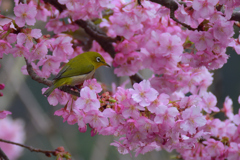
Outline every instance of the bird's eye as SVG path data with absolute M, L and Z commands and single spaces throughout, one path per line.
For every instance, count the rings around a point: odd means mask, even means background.
M 100 62 L 101 60 L 100 56 L 99 58 L 98 56 L 96 59 L 97 62 Z

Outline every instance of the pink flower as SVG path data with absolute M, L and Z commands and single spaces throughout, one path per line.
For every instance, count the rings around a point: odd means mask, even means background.
M 178 112 L 177 108 L 173 107 L 169 107 L 162 105 L 158 107 L 156 111 L 156 117 L 154 118 L 154 122 L 158 124 L 160 124 L 164 123 L 168 126 L 173 126 L 175 122 L 175 117 L 179 114 L 179 110 Z
M 117 91 L 114 96 L 114 99 L 115 97 L 118 101 L 120 103 L 124 104 L 124 102 L 126 102 L 131 98 L 131 94 L 130 91 L 125 89 L 121 87 L 119 87 L 118 86 Z
M 3 56 L 3 54 L 8 54 L 11 48 L 12 48 L 10 44 L 4 40 L 0 40 L 0 58 L 4 57 Z
M 193 9 L 197 11 L 197 14 L 199 14 L 201 18 L 206 18 L 210 16 L 214 13 L 215 6 L 218 2 L 218 0 L 194 0 L 192 5 Z
M 215 23 L 214 24 L 213 29 L 213 33 L 214 37 L 220 41 L 222 45 L 223 44 L 228 43 L 227 39 L 233 36 L 234 32 L 233 30 L 233 26 L 232 23 L 234 22 L 229 21 L 225 21 L 221 20 L 223 21 L 218 21 Z
M 212 111 L 217 112 L 219 112 L 219 108 L 216 107 L 217 101 L 216 97 L 210 92 L 205 92 L 202 97 L 203 103 L 202 107 L 207 113 L 211 113 Z
M 68 100 L 70 95 L 68 93 L 60 91 L 59 89 L 55 89 L 48 97 L 47 99 L 50 105 L 51 105 L 55 106 L 59 103 L 63 105 L 65 105 L 66 104 Z M 42 91 L 42 95 L 47 89 L 47 88 L 43 88 Z
M 229 150 L 228 148 L 229 153 L 227 159 L 230 160 L 239 160 L 240 158 L 240 143 L 232 142 L 230 144 Z
M 81 0 L 80 2 L 76 0 L 58 0 L 60 4 L 65 4 L 66 6 L 69 10 L 74 10 L 76 7 L 76 9 L 80 7 L 79 2 L 80 4 Z M 82 3 L 84 4 L 83 0 Z
M 0 111 L 0 119 L 2 119 L 7 118 L 5 117 L 9 114 L 13 114 L 11 112 L 7 111 Z
M 93 91 L 96 93 L 100 93 L 102 90 L 101 86 L 97 81 L 95 78 L 93 79 L 85 80 L 83 84 L 83 87 L 88 87 Z
M 43 73 L 42 77 L 48 77 L 52 74 L 50 73 L 54 74 L 57 74 L 59 71 L 60 63 L 63 62 L 63 59 L 60 59 L 60 57 L 48 55 L 46 55 L 45 58 L 39 60 L 38 64 L 36 65 L 41 66 L 42 66 L 42 73 Z M 42 54 L 44 50 L 42 50 L 41 52 Z
M 53 45 L 52 43 L 54 49 L 53 51 L 53 55 L 56 56 L 66 57 L 66 55 L 71 55 L 73 52 L 74 51 L 72 47 L 72 42 L 71 44 L 72 39 L 71 37 L 65 36 L 64 37 L 62 36 L 63 37 L 58 37 L 53 43 Z
M 123 125 L 124 121 L 124 118 L 122 114 L 113 110 L 114 109 L 108 108 L 104 110 L 103 113 L 104 116 L 109 118 L 111 126 L 118 127 L 118 126 L 121 122 Z
M 198 107 L 194 105 L 189 108 L 188 108 L 182 112 L 182 118 L 183 120 L 180 126 L 183 130 L 189 132 L 191 134 L 192 134 L 196 133 L 196 129 L 197 127 L 201 127 L 205 125 L 206 124 L 206 120 L 204 116 L 202 115 L 200 107 Z
M 138 128 L 140 132 L 147 132 L 149 134 L 156 133 L 160 130 L 159 129 L 157 125 L 158 124 L 153 121 L 143 116 L 144 117 L 139 117 L 141 118 L 137 119 L 136 123 L 137 121 L 137 128 Z
M 115 34 L 118 35 L 123 36 L 127 39 L 129 39 L 134 35 L 135 31 L 137 31 L 144 27 L 143 26 L 140 22 L 141 21 L 137 21 L 137 19 L 133 16 L 128 15 L 130 14 L 124 13 L 115 13 L 114 16 L 110 16 L 109 18 L 112 24 L 111 29 L 114 30 Z
M 158 92 L 155 89 L 151 88 L 150 83 L 148 80 L 143 80 L 143 81 L 138 84 L 139 83 L 135 83 L 133 86 L 134 90 L 132 89 L 130 89 L 131 94 L 132 92 L 132 97 L 134 101 L 138 102 L 140 105 L 144 107 L 150 105 L 152 101 L 153 102 L 157 97 L 158 96 Z
M 124 105 L 122 113 L 123 117 L 126 118 L 130 117 L 134 118 L 138 118 L 140 115 L 139 109 L 140 110 L 144 110 L 144 107 L 141 106 L 137 103 L 131 99 L 130 99 L 124 103 Z
M 99 100 L 98 100 L 95 92 L 88 87 L 85 87 L 81 89 L 80 94 L 80 98 L 77 99 L 75 103 L 77 108 L 79 109 L 83 109 L 86 112 L 90 111 L 97 110 L 100 108 L 100 104 Z
M 14 49 L 13 47 L 10 51 L 10 53 L 12 53 L 14 57 L 19 57 L 23 56 L 27 58 L 28 60 L 30 58 L 29 49 L 28 49 L 22 45 L 20 45 L 16 44 Z
M 193 32 L 191 32 L 190 36 L 189 34 L 189 38 L 193 43 L 194 41 L 195 47 L 198 49 L 196 50 L 202 51 L 206 49 L 211 50 L 214 44 L 213 37 L 214 39 L 213 35 L 208 32 L 203 31 L 205 32 L 199 31 L 201 32 L 195 31 Z
M 41 30 L 39 29 L 33 29 L 26 32 L 30 32 L 28 33 L 24 34 L 26 33 L 19 33 L 17 36 L 17 44 L 22 45 L 25 43 L 25 47 L 29 49 L 32 48 L 33 44 L 33 38 L 36 38 L 37 39 L 41 37 L 42 35 Z
M 176 36 L 178 35 L 173 35 L 173 36 L 168 33 L 163 33 L 159 35 L 159 43 L 161 44 L 159 50 L 160 54 L 163 56 L 169 56 L 171 54 L 175 56 L 180 56 L 182 54 L 183 50 L 182 42 L 180 38 L 180 37 Z M 157 36 L 156 34 L 155 36 Z
M 102 128 L 103 127 L 107 127 L 109 124 L 108 118 L 103 115 L 103 113 L 97 110 L 93 110 L 91 111 L 86 113 L 85 122 L 90 124 L 92 128 L 96 128 L 97 130 Z
M 22 4 L 20 2 L 20 4 L 14 7 L 14 12 L 16 16 L 15 21 L 16 23 L 19 27 L 23 27 L 25 25 L 25 21 L 28 25 L 34 25 L 36 21 L 35 18 L 35 17 L 37 13 L 36 7 L 34 5 Z
M 148 107 L 147 105 L 148 110 L 152 113 L 156 113 L 156 112 L 159 108 L 159 106 L 163 105 L 167 105 L 169 102 L 169 95 L 168 95 L 164 93 L 160 94 Z
M 230 99 L 228 95 L 225 99 L 223 106 L 223 109 L 222 109 L 226 116 L 231 120 L 232 120 L 234 115 L 233 112 L 233 106 L 232 108 L 233 103 L 231 99 Z
M 37 9 L 39 10 L 37 10 L 36 19 L 39 20 L 46 22 L 47 21 L 47 17 L 51 15 L 51 12 L 47 9 L 46 9 L 44 5 L 44 7 L 40 6 L 39 5 Z
M 155 150 L 159 151 L 161 148 L 156 142 L 152 142 L 152 143 L 141 146 L 139 146 L 136 150 L 135 158 L 136 157 L 141 153 L 142 154 L 144 154 L 151 151 Z
M 54 112 L 54 115 L 61 116 L 63 117 L 63 121 L 64 123 L 67 119 L 69 115 L 70 111 L 64 108 L 62 108 Z
M 76 114 L 77 118 L 78 122 L 77 120 L 78 126 L 80 128 L 78 128 L 80 132 L 86 132 L 87 128 L 87 126 L 84 119 L 85 119 L 85 115 L 83 111 L 77 109 L 75 110 L 74 110 Z
M 220 141 L 214 141 L 216 140 L 209 138 L 211 139 L 206 140 L 208 141 L 202 142 L 207 145 L 205 148 L 205 149 L 211 157 L 219 157 L 222 153 L 223 155 L 224 150 L 224 146 L 222 142 Z
M 10 33 L 7 37 L 7 41 L 12 44 L 13 43 L 15 43 L 17 39 L 17 35 L 13 33 Z
M 45 41 L 41 41 L 41 42 L 36 44 L 34 49 L 32 50 L 31 55 L 31 60 L 37 60 L 41 59 L 45 57 L 46 54 L 47 56 L 48 50 L 48 49 Z
M 110 144 L 111 145 L 117 147 L 119 153 L 120 153 L 124 155 L 130 153 L 130 149 L 126 147 L 128 146 L 120 143 L 121 142 L 116 141 Z

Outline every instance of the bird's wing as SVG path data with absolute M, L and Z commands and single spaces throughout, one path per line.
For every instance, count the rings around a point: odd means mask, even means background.
M 69 65 L 65 65 L 56 76 L 54 79 L 54 80 L 68 77 L 76 76 L 80 75 L 87 74 L 94 70 L 94 66 L 91 64 L 87 65 L 83 65 L 73 66 L 71 62 Z

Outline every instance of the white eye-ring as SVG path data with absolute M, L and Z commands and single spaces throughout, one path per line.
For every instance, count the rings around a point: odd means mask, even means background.
M 100 56 L 99 58 L 98 56 L 96 59 L 97 62 L 100 62 L 101 60 Z

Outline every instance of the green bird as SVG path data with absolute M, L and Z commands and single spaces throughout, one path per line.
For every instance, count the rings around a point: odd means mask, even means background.
M 92 78 L 92 77 L 95 72 L 97 68 L 104 65 L 110 67 L 110 65 L 105 62 L 105 60 L 99 53 L 95 52 L 85 52 L 75 57 L 68 62 L 60 71 L 56 76 L 54 79 L 53 85 L 48 88 L 44 93 L 43 95 L 49 96 L 53 91 L 55 89 L 61 86 L 65 85 L 74 86 L 82 83 L 86 80 Z

